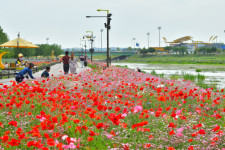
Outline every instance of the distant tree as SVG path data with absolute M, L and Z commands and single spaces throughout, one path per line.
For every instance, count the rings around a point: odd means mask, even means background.
M 144 55 L 148 53 L 149 52 L 148 49 L 144 48 L 140 50 L 140 54 Z
M 5 33 L 1 27 L 0 25 L 0 44 L 2 44 L 9 41 L 8 35 Z
M 118 47 L 117 46 L 117 51 L 121 51 L 122 50 Z
M 183 55 L 187 52 L 187 47 L 185 47 L 183 46 L 179 48 L 179 52 Z
M 171 46 L 167 46 L 163 49 L 169 52 L 174 48 Z
M 177 54 L 179 51 L 179 47 L 173 47 L 172 51 Z
M 148 52 L 152 53 L 156 52 L 156 49 L 152 48 L 148 48 Z
M 130 47 L 128 47 L 127 50 L 132 51 L 132 48 Z
M 217 52 L 217 48 L 216 47 L 212 47 L 210 50 L 211 53 L 213 53 Z

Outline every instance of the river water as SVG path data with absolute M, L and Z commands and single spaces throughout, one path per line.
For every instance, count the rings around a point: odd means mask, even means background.
M 213 84 L 217 86 L 219 88 L 225 88 L 225 66 L 221 66 L 205 65 L 200 65 L 190 64 L 186 65 L 168 64 L 147 64 L 129 63 L 112 63 L 112 65 L 118 65 L 123 66 L 127 65 L 129 68 L 137 70 L 137 66 L 138 67 L 142 70 L 148 73 L 150 73 L 154 70 L 157 74 L 164 74 L 164 77 L 170 80 L 171 76 L 178 75 L 186 74 L 199 75 L 197 74 L 203 75 L 205 76 L 205 80 L 204 83 L 209 84 Z M 201 70 L 201 72 L 195 72 L 199 70 Z

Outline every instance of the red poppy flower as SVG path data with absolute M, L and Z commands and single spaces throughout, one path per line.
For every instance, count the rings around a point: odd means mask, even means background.
M 87 141 L 91 142 L 90 141 L 94 140 L 94 138 L 93 137 L 89 137 L 88 136 Z

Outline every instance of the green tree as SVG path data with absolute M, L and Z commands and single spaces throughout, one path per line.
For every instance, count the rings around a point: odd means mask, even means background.
M 148 50 L 147 48 L 148 52 L 152 53 L 156 52 L 156 49 L 152 48 L 148 48 Z
M 179 48 L 179 54 L 180 52 L 183 56 L 187 51 L 187 47 L 182 46 L 182 47 Z
M 132 48 L 130 47 L 128 47 L 127 50 L 132 51 Z
M 122 50 L 118 47 L 117 46 L 117 51 L 121 51 Z
M 171 46 L 167 46 L 163 49 L 167 51 L 168 51 L 168 52 L 172 50 L 174 48 Z
M 148 53 L 149 52 L 148 49 L 144 48 L 140 50 L 140 54 L 144 55 Z
M 9 41 L 8 35 L 4 32 L 3 31 L 3 30 L 0 25 L 0 44 L 2 44 Z

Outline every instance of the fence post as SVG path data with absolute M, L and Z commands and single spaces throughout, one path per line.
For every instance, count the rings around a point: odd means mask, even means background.
M 0 73 L 0 79 L 2 79 L 2 70 Z
M 8 78 L 10 78 L 10 74 L 8 69 Z

